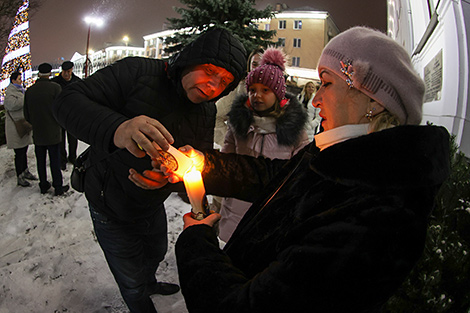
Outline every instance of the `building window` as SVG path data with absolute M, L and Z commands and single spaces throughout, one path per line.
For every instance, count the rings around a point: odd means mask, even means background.
M 278 38 L 278 46 L 281 47 L 285 47 L 285 40 L 287 39 L 283 38 Z
M 293 43 L 293 47 L 296 48 L 300 48 L 301 46 L 301 39 L 299 38 L 294 38 Z
M 264 30 L 267 31 L 271 30 L 270 29 L 270 24 L 265 24 Z
M 286 29 L 286 20 L 280 20 L 279 23 L 279 27 L 277 28 L 282 29 Z
M 292 60 L 292 67 L 299 67 L 300 65 L 300 57 L 293 57 Z
M 302 21 L 300 20 L 295 20 L 294 23 L 294 29 L 300 30 L 301 28 L 302 30 Z

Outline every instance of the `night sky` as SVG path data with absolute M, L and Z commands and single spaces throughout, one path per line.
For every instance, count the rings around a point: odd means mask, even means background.
M 85 53 L 88 26 L 83 20 L 85 16 L 94 14 L 102 16 L 105 20 L 105 25 L 100 28 L 92 28 L 90 42 L 90 49 L 99 49 L 111 45 L 124 45 L 122 38 L 126 35 L 130 38 L 129 45 L 143 47 L 143 36 L 157 32 L 162 30 L 167 17 L 180 17 L 172 8 L 182 6 L 178 0 L 44 0 L 42 7 L 30 19 L 31 50 L 33 66 L 43 62 L 60 63 L 71 58 L 74 52 Z M 320 10 L 329 12 L 339 29 L 343 30 L 355 25 L 365 25 L 386 31 L 386 0 L 289 0 L 285 2 L 291 8 L 297 8 L 307 6 Z M 275 2 L 266 0 L 257 2 L 257 8 L 261 9 L 272 3 L 273 7 Z

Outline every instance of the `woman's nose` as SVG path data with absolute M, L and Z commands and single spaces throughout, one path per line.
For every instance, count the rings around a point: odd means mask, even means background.
M 314 97 L 312 101 L 312 105 L 317 108 L 320 104 L 320 99 L 318 91 L 317 93 Z

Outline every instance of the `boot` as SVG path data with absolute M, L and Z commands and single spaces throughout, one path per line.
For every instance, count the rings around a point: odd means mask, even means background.
M 47 192 L 51 187 L 51 186 L 50 182 L 46 181 L 45 183 L 39 183 L 40 190 L 41 194 L 46 194 Z
M 147 294 L 150 295 L 156 294 L 165 295 L 170 295 L 176 293 L 180 290 L 179 286 L 175 284 L 163 282 L 156 282 L 147 286 Z
M 62 195 L 70 189 L 69 185 L 65 185 L 60 187 L 55 188 L 55 196 L 60 196 Z
M 28 168 L 22 173 L 24 174 L 24 178 L 26 178 L 28 180 L 38 180 L 38 178 L 36 176 L 31 173 L 30 172 Z
M 24 187 L 29 187 L 31 184 L 27 181 L 25 177 L 25 173 L 24 172 L 20 174 L 17 178 L 17 185 Z

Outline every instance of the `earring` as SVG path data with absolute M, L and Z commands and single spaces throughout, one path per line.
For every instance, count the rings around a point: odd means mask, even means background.
M 373 115 L 373 111 L 375 111 L 375 108 L 370 109 L 372 110 L 368 110 L 370 111 L 366 113 L 365 116 L 369 121 L 372 121 Z

